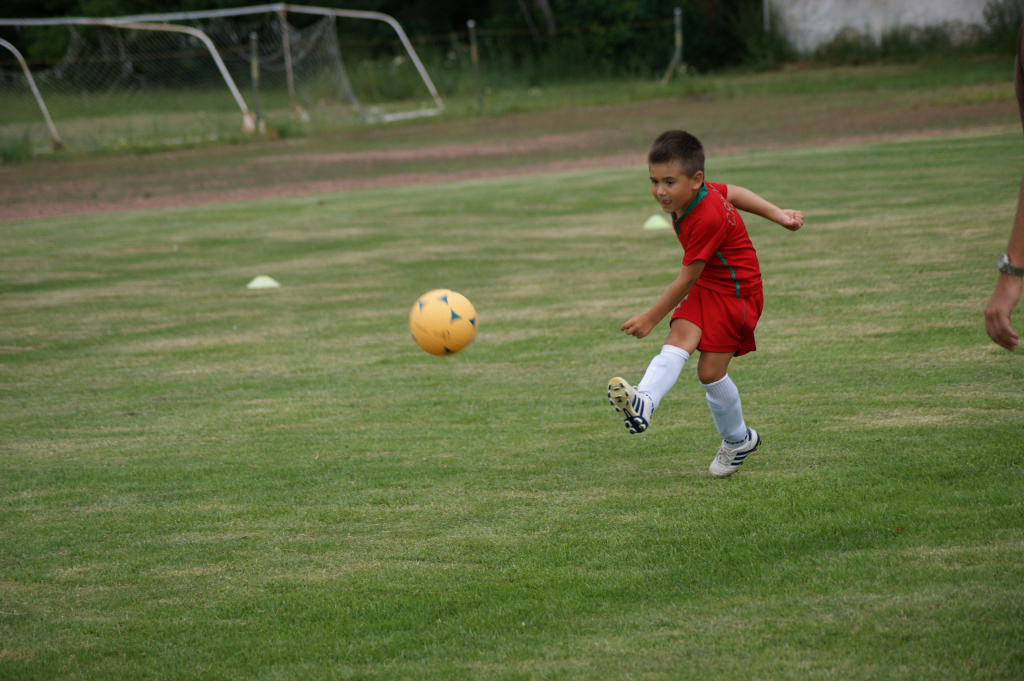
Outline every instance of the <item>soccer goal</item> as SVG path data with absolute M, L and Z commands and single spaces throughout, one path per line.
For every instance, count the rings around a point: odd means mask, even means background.
M 47 136 L 32 93 L 39 96 L 65 144 L 72 148 L 145 147 L 231 138 L 257 129 L 257 118 L 277 134 L 288 135 L 298 128 L 328 128 L 359 121 L 385 122 L 443 113 L 444 105 L 429 75 L 401 25 L 389 15 L 373 12 L 278 4 L 199 12 L 152 14 L 110 18 L 0 19 L 0 30 L 10 41 L 12 54 L 17 48 L 47 46 L 47 54 L 27 54 L 27 67 L 0 57 L 0 141 L 30 134 L 40 147 Z

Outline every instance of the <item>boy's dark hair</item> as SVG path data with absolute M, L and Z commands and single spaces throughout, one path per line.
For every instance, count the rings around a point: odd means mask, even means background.
M 700 141 L 690 133 L 680 130 L 671 130 L 661 133 L 652 144 L 648 154 L 648 163 L 653 164 L 660 164 L 674 162 L 678 162 L 686 175 L 691 177 L 699 171 L 704 171 L 705 155 L 703 147 Z

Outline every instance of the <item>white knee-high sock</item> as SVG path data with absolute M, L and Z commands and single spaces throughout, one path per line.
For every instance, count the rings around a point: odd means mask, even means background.
M 706 391 L 706 398 L 715 426 L 722 438 L 728 442 L 737 443 L 745 441 L 747 437 L 747 428 L 743 418 L 742 409 L 739 393 L 737 387 L 727 375 L 718 381 L 710 384 L 702 384 Z
M 658 407 L 662 399 L 674 385 L 678 378 L 683 367 L 690 356 L 685 350 L 671 345 L 664 345 L 659 354 L 652 359 L 643 377 L 637 387 L 637 391 L 648 394 L 652 400 L 654 410 Z

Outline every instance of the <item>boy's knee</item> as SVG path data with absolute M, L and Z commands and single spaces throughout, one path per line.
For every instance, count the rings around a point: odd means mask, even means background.
M 699 369 L 697 373 L 698 379 L 702 384 L 707 385 L 717 382 L 724 378 L 727 372 L 717 369 L 713 371 L 708 369 L 703 371 Z
M 730 361 L 732 356 L 725 353 L 714 353 L 702 352 L 697 369 L 697 376 L 701 383 L 706 385 L 714 383 L 721 380 L 727 375 Z

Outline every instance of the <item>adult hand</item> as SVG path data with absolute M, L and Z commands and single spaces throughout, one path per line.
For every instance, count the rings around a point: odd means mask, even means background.
M 1010 322 L 1012 311 L 1019 301 L 1024 287 L 1024 278 L 1007 274 L 1000 274 L 996 287 L 985 309 L 985 320 L 986 330 L 989 336 L 994 342 L 1012 352 L 1020 343 L 1020 335 L 1012 329 Z

